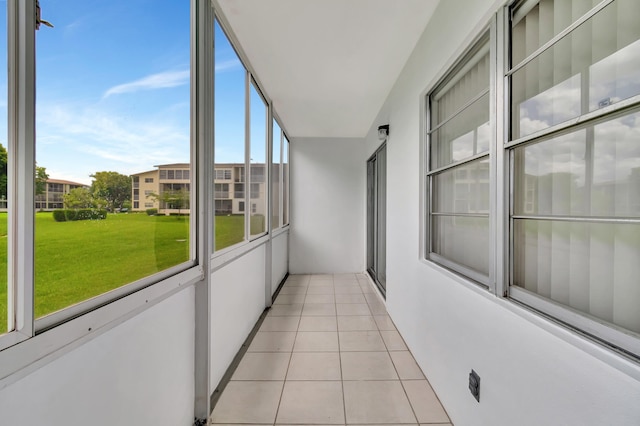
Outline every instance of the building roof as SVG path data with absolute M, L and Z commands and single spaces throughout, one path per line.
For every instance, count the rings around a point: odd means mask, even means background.
M 78 186 L 87 187 L 90 186 L 82 183 L 65 180 L 57 179 L 47 179 L 47 183 L 64 184 L 73 185 Z
M 172 168 L 181 168 L 186 169 L 190 168 L 190 164 L 188 163 L 174 163 L 170 164 L 166 164 L 156 165 L 153 166 L 159 168 L 157 169 Z

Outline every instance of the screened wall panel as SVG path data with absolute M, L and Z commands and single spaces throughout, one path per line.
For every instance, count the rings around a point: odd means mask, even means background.
M 247 215 L 247 193 L 249 189 L 246 165 L 246 134 L 248 74 L 229 40 L 216 20 L 215 31 L 215 59 L 216 67 L 214 83 L 215 87 L 215 132 L 214 173 L 215 191 L 214 195 L 215 211 L 215 250 L 218 251 L 246 240 L 248 237 L 245 233 L 245 215 Z
M 39 318 L 143 279 L 193 259 L 190 238 L 191 105 L 190 92 L 191 60 L 190 3 L 163 3 L 149 9 L 147 2 L 139 0 L 99 2 L 41 0 L 40 5 L 54 23 L 53 29 L 42 24 L 36 35 L 36 48 L 35 305 L 35 317 Z M 143 172 L 156 175 L 153 184 L 133 180 L 132 176 Z M 162 214 L 144 214 L 147 204 L 156 205 Z M 120 11 L 115 27 L 110 17 L 114 10 Z M 164 168 L 169 172 L 161 179 L 158 168 Z M 142 210 L 143 214 L 125 214 L 131 210 Z M 164 30 L 158 31 L 157 22 L 163 22 Z

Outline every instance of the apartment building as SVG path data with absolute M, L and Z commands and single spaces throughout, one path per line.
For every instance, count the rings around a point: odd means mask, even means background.
M 69 193 L 72 189 L 84 187 L 85 188 L 89 188 L 89 186 L 84 184 L 65 180 L 53 179 L 48 179 L 46 183 L 44 193 L 35 195 L 35 206 L 36 210 L 51 210 L 64 208 L 64 195 Z
M 249 194 L 245 193 L 246 184 L 245 165 L 237 163 L 217 163 L 214 168 L 214 192 L 215 210 L 217 215 L 227 215 L 242 214 L 246 211 L 247 195 L 249 196 L 250 214 L 255 215 L 266 215 L 266 166 L 262 164 L 251 164 L 250 175 Z M 132 211 L 144 211 L 150 208 L 156 208 L 161 213 L 168 214 L 189 211 L 189 201 L 184 199 L 180 201 L 180 210 L 176 202 L 163 197 L 163 194 L 179 193 L 184 197 L 184 191 L 190 191 L 190 165 L 183 163 L 172 164 L 158 165 L 156 169 L 131 175 L 132 181 Z

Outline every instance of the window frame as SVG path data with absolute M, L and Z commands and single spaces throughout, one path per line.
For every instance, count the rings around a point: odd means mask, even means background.
M 497 292 L 496 265 L 497 261 L 496 248 L 496 223 L 497 211 L 495 202 L 497 185 L 496 170 L 496 147 L 499 136 L 497 130 L 497 92 L 495 83 L 497 50 L 496 38 L 497 26 L 497 18 L 493 16 L 465 46 L 463 50 L 454 55 L 454 59 L 437 77 L 423 94 L 422 110 L 424 142 L 422 147 L 421 184 L 421 194 L 425 194 L 421 209 L 421 226 L 422 230 L 421 257 L 428 263 L 437 265 L 465 278 L 493 293 Z M 434 215 L 432 211 L 434 188 L 434 177 L 443 172 L 452 171 L 482 159 L 489 159 L 489 204 L 488 221 L 489 243 L 488 272 L 486 276 L 480 272 L 442 256 L 432 250 L 433 240 L 435 233 L 432 228 Z M 441 127 L 446 121 L 432 130 L 431 115 L 432 110 L 431 97 L 466 67 L 475 56 L 484 49 L 483 43 L 487 44 L 489 56 L 489 73 L 488 89 L 468 100 L 447 121 L 462 113 L 486 94 L 489 98 L 489 123 L 490 131 L 489 150 L 443 166 L 431 168 L 431 155 L 432 133 Z
M 616 361 L 630 358 L 636 361 L 640 358 L 640 340 L 635 333 L 519 287 L 513 286 L 514 234 L 512 213 L 515 196 L 513 155 L 517 147 L 584 127 L 613 119 L 618 116 L 640 111 L 640 94 L 583 114 L 576 118 L 524 136 L 510 140 L 511 112 L 511 75 L 616 0 L 605 0 L 593 6 L 590 10 L 519 63 L 510 68 L 511 52 L 511 10 L 527 1 L 510 0 L 499 6 L 491 17 L 488 25 L 479 25 L 421 94 L 420 125 L 423 142 L 420 146 L 420 258 L 422 262 L 442 271 L 461 284 L 488 296 L 495 295 L 505 302 L 510 309 L 531 319 L 543 319 L 546 324 L 555 325 L 547 328 L 566 337 L 566 330 L 570 330 L 575 338 L 574 343 L 587 348 L 604 347 L 617 356 L 609 359 Z M 487 287 L 454 264 L 430 255 L 431 234 L 430 229 L 430 212 L 433 190 L 429 176 L 430 171 L 430 124 L 431 116 L 429 97 L 474 47 L 488 29 L 489 35 L 491 69 L 489 86 L 492 135 L 489 154 L 490 216 L 490 279 Z M 471 162 L 478 158 L 469 158 L 461 162 Z M 591 353 L 601 354 L 599 349 Z
M 552 48 L 582 25 L 600 13 L 615 0 L 605 0 L 596 5 L 517 64 L 511 64 L 512 49 L 511 42 L 512 17 L 517 9 L 526 5 L 526 1 L 514 1 L 502 8 L 502 20 L 503 36 L 509 43 L 504 43 L 503 61 L 500 68 L 502 80 L 504 106 L 502 115 L 504 121 L 503 152 L 508 186 L 506 191 L 507 201 L 504 214 L 505 224 L 504 229 L 509 238 L 505 258 L 505 265 L 507 272 L 502 282 L 505 296 L 512 300 L 520 303 L 553 321 L 558 322 L 618 352 L 636 359 L 640 358 L 640 338 L 636 337 L 633 332 L 584 312 L 514 285 L 515 257 L 515 220 L 523 216 L 514 214 L 516 165 L 514 159 L 515 150 L 526 145 L 553 139 L 554 137 L 613 120 L 617 117 L 635 112 L 640 112 L 640 94 L 586 113 L 581 112 L 579 116 L 520 137 L 510 138 L 510 131 L 512 114 L 511 103 L 511 77 L 519 70 Z M 591 221 L 575 219 L 584 224 Z M 617 220 L 611 217 L 611 221 L 622 222 L 627 220 Z M 571 216 L 565 220 L 574 220 Z M 638 218 L 633 223 L 640 223 Z M 533 2 L 535 7 L 539 2 Z
M 196 239 L 200 223 L 196 214 L 196 185 L 191 185 L 191 198 L 195 201 L 190 209 L 191 213 L 189 252 L 189 260 L 161 271 L 124 284 L 119 287 L 40 318 L 35 317 L 34 303 L 35 291 L 35 175 L 36 51 L 35 2 L 12 2 L 7 3 L 7 39 L 8 83 L 7 94 L 8 130 L 8 189 L 7 258 L 8 318 L 0 320 L 10 320 L 9 330 L 0 336 L 0 381 L 48 354 L 106 325 L 124 321 L 127 314 L 141 308 L 150 306 L 149 301 L 165 299 L 180 287 L 193 284 L 202 278 L 203 272 L 198 251 L 207 248 L 199 245 Z M 202 76 L 196 74 L 195 40 L 202 37 L 202 32 L 196 28 L 194 11 L 203 0 L 190 0 L 187 6 L 189 10 L 189 64 L 191 73 L 189 102 L 191 106 L 190 167 L 199 174 L 196 152 L 202 143 L 193 130 L 198 126 L 210 126 L 197 118 L 197 106 L 193 88 Z
M 266 242 L 270 237 L 278 233 L 289 224 L 282 224 L 282 218 L 278 227 L 272 227 L 271 220 L 273 205 L 271 198 L 272 194 L 271 188 L 272 182 L 271 172 L 273 133 L 273 120 L 277 121 L 281 129 L 281 144 L 283 136 L 288 141 L 286 130 L 276 112 L 271 99 L 266 92 L 238 42 L 226 19 L 214 12 L 214 21 L 220 28 L 235 52 L 245 71 L 245 89 L 244 93 L 245 125 L 244 129 L 245 135 L 245 153 L 242 174 L 242 182 L 245 186 L 244 195 L 245 206 L 244 229 L 245 234 L 243 240 L 237 243 L 218 250 L 214 249 L 212 256 L 214 269 L 219 267 L 225 263 L 229 257 L 226 253 L 239 251 L 238 253 L 251 250 L 256 246 Z M 251 236 L 250 230 L 251 214 L 250 206 L 252 201 L 251 197 L 250 176 L 251 162 L 250 117 L 251 107 L 250 102 L 252 85 L 265 104 L 267 121 L 266 125 L 267 137 L 265 143 L 266 147 L 264 173 L 264 182 L 266 202 L 265 206 L 267 210 L 266 214 L 265 231 Z M 280 171 L 279 184 L 282 188 L 282 171 Z M 213 230 L 213 237 L 215 241 L 215 224 Z M 282 211 L 282 206 L 277 207 Z

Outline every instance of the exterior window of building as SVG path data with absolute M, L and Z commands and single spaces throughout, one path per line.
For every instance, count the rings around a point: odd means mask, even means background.
M 257 206 L 255 210 L 251 208 L 251 221 L 250 232 L 251 236 L 259 235 L 263 233 L 267 230 L 266 216 L 267 210 L 267 189 L 265 183 L 265 178 L 267 166 L 267 133 L 269 116 L 266 102 L 252 81 L 250 92 L 249 103 L 250 107 L 249 134 L 249 138 L 251 142 L 251 174 L 250 178 L 251 188 L 251 203 Z
M 244 184 L 242 183 L 235 183 L 234 186 L 234 198 L 238 199 L 242 199 L 245 197 L 244 188 Z
M 272 214 L 271 225 L 272 229 L 276 229 L 281 226 L 280 220 L 282 216 L 281 213 L 281 165 L 282 131 L 277 121 L 274 118 L 272 132 L 273 136 L 272 145 L 272 175 L 271 184 Z
M 427 187 L 431 189 L 428 214 L 428 246 L 426 255 L 431 260 L 465 275 L 484 285 L 489 285 L 490 278 L 489 185 L 489 148 L 493 140 L 490 121 L 490 83 L 489 38 L 487 34 L 465 55 L 428 96 L 429 122 Z
M 170 180 L 174 180 L 175 178 L 175 170 L 167 170 L 167 179 Z
M 132 179 L 132 184 L 133 188 L 139 188 L 139 177 L 137 176 L 133 176 Z
M 144 191 L 145 197 L 148 197 L 153 194 L 153 191 L 151 190 L 146 190 Z
M 215 172 L 215 180 L 231 180 L 231 169 L 216 169 Z
M 288 226 L 289 222 L 289 146 L 290 144 L 288 139 L 283 132 L 282 155 L 282 188 L 283 186 L 282 194 L 283 206 L 282 210 L 283 224 Z
M 11 284 L 8 278 L 8 214 L 8 190 L 11 184 L 7 168 L 8 158 L 11 153 L 8 143 L 8 113 L 6 107 L 0 109 L 0 208 L 4 210 L 0 214 L 0 251 L 0 335 L 14 329 L 14 315 L 9 313 L 14 309 L 13 304 L 9 305 L 9 300 L 13 299 L 10 289 Z M 8 65 L 7 60 L 8 53 L 7 48 L 7 8 L 6 4 L 0 10 L 0 81 L 6 82 L 0 86 L 0 102 L 4 105 L 8 105 L 7 76 Z
M 509 221 L 512 238 L 510 296 L 640 357 L 640 288 L 638 281 L 640 270 L 640 138 L 640 29 L 636 17 L 640 16 L 640 3 L 635 0 L 616 0 L 602 8 L 591 9 L 593 2 L 541 0 L 537 2 L 518 3 L 511 10 L 511 44 L 509 77 L 511 89 L 509 154 L 513 186 Z M 584 22 L 564 31 L 579 20 Z
M 88 14 L 105 17 L 119 10 L 117 27 L 103 24 L 101 32 L 79 27 L 71 31 L 64 31 L 64 24 L 54 29 L 42 27 L 36 34 L 35 166 L 43 168 L 51 179 L 63 178 L 94 187 L 90 199 L 65 200 L 75 209 L 100 204 L 108 211 L 106 219 L 59 222 L 53 221 L 51 212 L 36 212 L 34 244 L 34 314 L 36 331 L 50 327 L 147 286 L 166 276 L 169 269 L 180 271 L 192 265 L 190 218 L 188 214 L 173 222 L 161 216 L 111 214 L 125 207 L 140 208 L 140 178 L 130 178 L 133 173 L 152 169 L 157 162 L 171 163 L 185 161 L 188 169 L 191 156 L 191 101 L 190 97 L 191 55 L 191 8 L 189 2 L 166 2 L 150 7 L 144 0 L 118 0 L 87 3 L 40 0 L 41 7 L 62 23 L 81 22 Z M 50 207 L 63 208 L 66 183 L 48 184 Z M 162 235 L 171 235 L 172 244 L 155 242 Z M 163 31 L 158 31 L 157 22 L 163 22 Z M 159 177 L 167 179 L 166 171 L 162 170 Z M 119 256 L 125 246 L 127 256 Z M 155 83 L 170 81 L 169 86 Z
M 167 178 L 167 170 L 160 170 L 159 173 L 159 178 L 162 180 L 166 180 Z
M 239 211 L 244 212 L 245 208 L 245 203 L 244 201 L 240 201 L 239 204 Z
M 215 189 L 215 198 L 218 199 L 228 199 L 230 198 L 229 189 L 229 184 L 216 184 L 214 185 Z
M 154 179 L 152 178 L 145 178 L 145 183 L 153 183 L 154 181 Z M 137 182 L 137 178 L 136 176 L 136 180 Z
M 215 153 L 214 176 L 215 180 L 231 180 L 230 164 L 246 164 L 246 154 L 249 146 L 245 129 L 247 120 L 249 75 L 238 56 L 218 21 L 216 19 L 214 44 L 215 63 L 233 64 L 230 66 L 216 69 L 214 81 L 215 89 Z M 248 239 L 245 213 L 244 211 L 234 210 L 234 202 L 229 196 L 228 183 L 224 192 L 216 182 L 214 195 L 215 203 L 215 229 L 214 249 L 218 251 Z M 236 182 L 245 182 L 246 178 L 242 175 L 236 177 Z
M 152 203 L 145 203 L 145 208 L 153 208 L 154 206 L 154 204 Z

